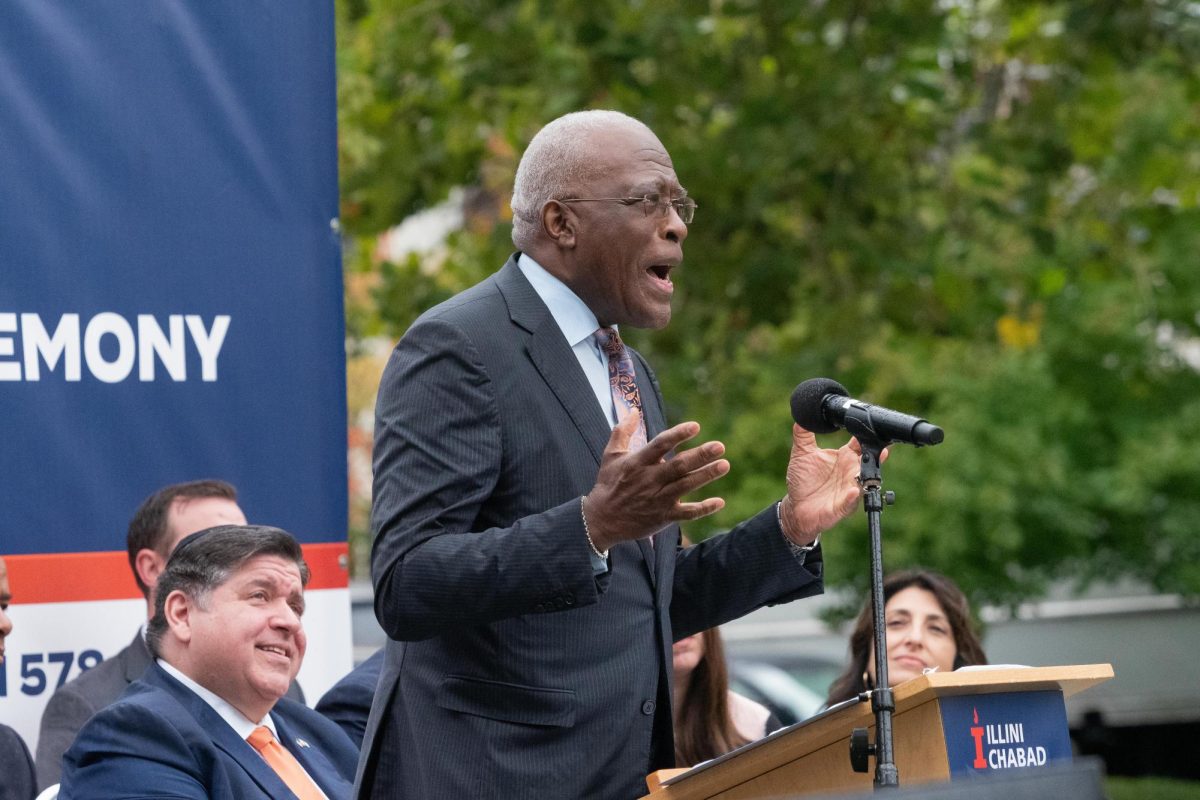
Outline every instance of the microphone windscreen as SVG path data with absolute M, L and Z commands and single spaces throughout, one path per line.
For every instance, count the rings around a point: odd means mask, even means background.
M 827 395 L 849 396 L 848 391 L 836 381 L 826 378 L 813 378 L 800 383 L 791 395 L 791 410 L 794 421 L 802 427 L 814 433 L 831 433 L 839 428 L 827 420 L 823 412 L 823 401 Z

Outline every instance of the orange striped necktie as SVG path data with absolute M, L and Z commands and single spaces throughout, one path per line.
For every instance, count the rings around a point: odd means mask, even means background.
M 301 800 L 324 800 L 324 795 L 294 756 L 278 742 L 267 727 L 259 726 L 251 733 L 247 740 L 297 797 Z

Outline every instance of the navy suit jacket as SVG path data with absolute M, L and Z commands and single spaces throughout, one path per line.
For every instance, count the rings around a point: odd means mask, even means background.
M 62 757 L 88 719 L 99 710 L 116 701 L 129 686 L 142 675 L 153 661 L 140 631 L 134 635 L 132 642 L 115 655 L 81 674 L 58 689 L 51 697 L 42 714 L 35 760 L 39 790 L 61 782 Z
M 254 749 L 244 740 L 200 697 L 155 664 L 127 690 L 120 700 L 97 713 L 83 728 L 64 757 L 60 800 L 150 800 L 259 800 L 296 797 Z M 280 742 L 294 755 L 331 800 L 350 797 L 357 750 L 337 726 L 307 707 L 284 698 L 271 711 Z
M 116 701 L 134 681 L 140 678 L 153 661 L 140 629 L 129 644 L 114 656 L 103 661 L 95 667 L 82 673 L 55 691 L 42 714 L 35 762 L 39 789 L 43 790 L 61 781 L 62 758 L 84 724 L 99 710 Z M 286 697 L 304 704 L 305 698 L 299 685 L 293 680 Z
M 359 796 L 422 798 L 634 798 L 645 794 L 645 773 L 674 764 L 670 696 L 672 642 L 769 604 L 820 592 L 822 559 L 815 550 L 802 568 L 787 546 L 772 506 L 727 534 L 683 550 L 674 524 L 647 540 L 613 546 L 608 572 L 595 576 L 580 511 L 580 498 L 592 488 L 611 429 L 579 364 L 553 317 L 516 265 L 514 256 L 497 274 L 422 315 L 399 342 L 383 375 L 376 410 L 372 566 L 377 617 L 391 638 L 363 746 Z M 650 368 L 636 351 L 633 358 L 650 437 L 666 428 L 661 395 Z M 780 436 L 788 436 L 790 424 L 782 419 Z

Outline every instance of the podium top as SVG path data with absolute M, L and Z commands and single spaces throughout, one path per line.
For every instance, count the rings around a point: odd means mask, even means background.
M 895 686 L 894 693 L 898 711 L 928 699 L 927 695 L 931 692 L 937 696 L 1023 691 L 1060 690 L 1066 698 L 1115 677 L 1111 664 L 1080 665 L 1041 667 L 973 667 L 945 673 L 937 672 L 927 674 Z
M 854 699 L 840 703 L 809 719 L 783 729 L 712 760 L 685 770 L 663 770 L 654 781 L 659 787 L 680 789 L 701 775 L 722 774 L 716 782 L 733 784 L 797 758 L 800 754 L 824 747 L 848 735 L 851 728 L 874 726 L 874 719 L 869 702 Z M 970 668 L 946 673 L 936 672 L 923 675 L 893 687 L 897 714 L 942 697 L 959 695 L 1046 691 L 1061 691 L 1066 698 L 1112 678 L 1114 674 L 1111 664 L 1034 667 L 1007 666 Z M 670 796 L 682 798 L 691 794 L 685 791 Z

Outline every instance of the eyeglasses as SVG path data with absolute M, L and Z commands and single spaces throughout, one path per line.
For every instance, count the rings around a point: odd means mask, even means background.
M 642 205 L 644 215 L 649 216 L 652 210 L 656 211 L 659 216 L 667 216 L 672 206 L 685 224 L 690 224 L 693 219 L 697 204 L 689 198 L 666 199 L 658 193 L 650 193 L 639 197 L 609 198 L 566 198 L 559 201 L 564 203 L 587 202 L 616 202 L 626 206 Z

